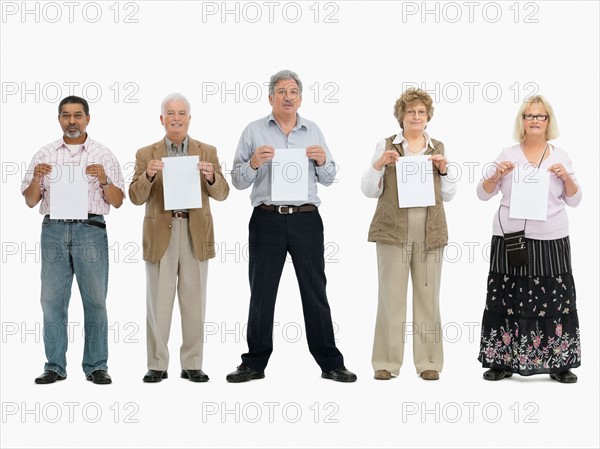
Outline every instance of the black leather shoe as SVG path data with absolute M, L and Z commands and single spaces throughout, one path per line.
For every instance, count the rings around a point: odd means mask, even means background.
M 237 383 L 246 382 L 255 379 L 261 379 L 265 377 L 264 372 L 258 372 L 247 366 L 240 364 L 234 372 L 230 373 L 226 376 L 226 381 L 233 383 Z
M 104 370 L 96 370 L 91 373 L 87 378 L 88 381 L 92 381 L 95 384 L 111 384 L 112 380 L 109 374 Z
M 353 373 L 345 368 L 345 366 L 343 366 L 328 372 L 322 372 L 321 377 L 327 379 L 331 379 L 338 382 L 354 382 L 357 380 L 357 376 Z
M 550 377 L 555 380 L 561 383 L 576 383 L 578 379 L 576 375 L 569 368 L 568 370 L 557 373 L 550 374 Z
M 38 384 L 50 384 L 56 382 L 58 379 L 58 381 L 66 379 L 66 376 L 62 376 L 55 372 L 50 370 L 47 370 L 41 375 L 35 379 L 35 383 Z
M 143 378 L 143 382 L 152 383 L 162 382 L 160 381 L 168 378 L 168 374 L 167 371 L 152 370 L 148 370 L 148 371 Z
M 193 382 L 207 382 L 209 379 L 208 375 L 207 375 L 200 369 L 196 369 L 198 370 L 182 370 L 181 374 L 181 378 L 188 379 Z
M 513 373 L 509 371 L 498 369 L 496 369 L 492 368 L 484 372 L 483 377 L 485 380 L 494 381 L 502 380 L 502 379 L 511 377 Z

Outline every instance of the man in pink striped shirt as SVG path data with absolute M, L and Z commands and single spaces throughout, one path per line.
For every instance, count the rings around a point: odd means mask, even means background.
M 48 384 L 67 378 L 66 365 L 68 308 L 74 274 L 76 276 L 84 307 L 85 346 L 82 365 L 86 378 L 96 384 L 108 384 L 112 382 L 107 370 L 108 349 L 106 300 L 108 279 L 108 244 L 104 215 L 108 214 L 111 205 L 116 208 L 121 206 L 124 196 L 123 178 L 120 167 L 113 153 L 107 148 L 89 137 L 86 130 L 90 120 L 88 103 L 85 99 L 70 95 L 60 102 L 58 119 L 64 134 L 62 138 L 45 146 L 34 155 L 22 184 L 22 193 L 28 206 L 32 208 L 39 203 L 39 212 L 44 216 L 41 237 L 42 260 L 41 279 L 41 301 L 44 319 L 44 341 L 47 360 L 43 374 L 35 379 L 36 384 Z M 71 217 L 51 220 L 51 191 L 57 186 L 61 176 L 84 176 L 87 181 L 88 198 L 87 203 L 87 218 Z M 68 202 L 70 197 L 56 196 L 55 201 Z

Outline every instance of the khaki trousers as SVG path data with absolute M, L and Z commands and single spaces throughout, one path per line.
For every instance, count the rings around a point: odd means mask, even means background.
M 170 242 L 166 252 L 159 262 L 146 262 L 147 294 L 147 359 L 148 369 L 166 371 L 169 364 L 169 354 L 168 345 L 175 294 L 177 290 L 181 317 L 182 343 L 180 350 L 181 369 L 202 369 L 203 349 L 203 337 L 205 313 L 208 261 L 201 261 L 195 258 L 190 237 L 187 219 L 173 218 Z
M 372 357 L 373 370 L 386 370 L 398 375 L 403 362 L 404 344 L 408 332 L 413 338 L 414 363 L 418 374 L 426 370 L 442 371 L 443 363 L 442 331 L 439 304 L 440 281 L 443 255 L 443 247 L 425 252 L 425 230 L 426 208 L 409 208 L 408 213 L 408 242 L 403 245 L 389 245 L 376 243 L 379 287 L 377 316 Z M 410 270 L 413 292 L 413 322 L 406 322 L 408 276 Z

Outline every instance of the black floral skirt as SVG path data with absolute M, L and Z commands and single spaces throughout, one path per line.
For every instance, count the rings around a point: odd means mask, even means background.
M 580 366 L 581 354 L 579 325 L 576 306 L 576 295 L 570 260 L 570 245 L 568 237 L 555 240 L 539 240 L 527 239 L 529 264 L 518 268 L 508 267 L 503 237 L 493 236 L 492 240 L 485 310 L 483 315 L 479 359 L 483 367 L 502 369 L 525 376 L 544 373 L 556 373 Z

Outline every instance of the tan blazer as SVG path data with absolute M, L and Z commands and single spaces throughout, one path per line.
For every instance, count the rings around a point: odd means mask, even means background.
M 138 205 L 146 204 L 143 228 L 143 259 L 147 261 L 156 262 L 160 260 L 165 253 L 170 241 L 172 225 L 172 212 L 164 209 L 163 181 L 162 172 L 158 172 L 151 183 L 145 173 L 148 163 L 152 160 L 160 160 L 168 155 L 164 139 L 156 143 L 138 150 L 136 156 L 135 172 L 129 188 L 129 196 L 133 204 Z M 229 186 L 222 173 L 215 147 L 189 138 L 188 156 L 199 155 L 201 161 L 213 162 L 216 180 L 210 186 L 203 175 L 201 175 L 202 208 L 190 209 L 188 223 L 196 257 L 200 260 L 205 260 L 215 257 L 214 232 L 209 197 L 219 201 L 225 200 L 229 193 Z

